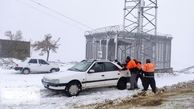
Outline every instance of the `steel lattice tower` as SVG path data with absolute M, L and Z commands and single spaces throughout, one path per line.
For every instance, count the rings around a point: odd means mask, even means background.
M 100 28 L 90 31 L 86 32 L 85 36 L 86 38 L 86 59 L 99 59 L 114 60 L 116 59 L 121 62 L 125 62 L 126 57 L 129 56 L 134 59 L 136 59 L 144 63 L 146 59 L 151 59 L 151 60 L 156 66 L 157 72 L 172 72 L 171 63 L 171 42 L 172 38 L 167 35 L 161 35 L 157 34 L 157 0 L 125 0 L 124 5 L 123 29 L 122 27 L 121 29 L 119 25 Z
M 129 32 L 145 33 L 149 33 L 152 34 L 157 35 L 157 10 L 158 6 L 157 5 L 157 0 L 125 0 L 124 5 L 124 14 L 123 25 L 123 29 Z

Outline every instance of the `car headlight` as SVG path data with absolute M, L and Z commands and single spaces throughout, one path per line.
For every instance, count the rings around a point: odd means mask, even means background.
M 42 80 L 46 82 L 48 82 L 48 79 L 44 77 L 43 78 Z
M 53 83 L 59 83 L 59 79 L 50 79 L 43 77 L 43 81 Z
M 52 83 L 59 83 L 59 79 L 53 79 L 49 81 Z

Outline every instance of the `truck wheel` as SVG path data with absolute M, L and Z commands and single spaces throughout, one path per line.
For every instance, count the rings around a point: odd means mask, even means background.
M 67 85 L 65 90 L 66 94 L 68 97 L 75 96 L 79 95 L 79 93 L 81 90 L 81 85 L 77 82 L 69 82 L 71 83 L 67 83 L 69 84 Z
M 126 78 L 123 78 L 119 79 L 119 80 L 117 84 L 117 88 L 121 90 L 122 90 L 126 89 L 127 85 L 127 79 Z
M 25 74 L 29 74 L 30 72 L 31 71 L 27 68 L 23 69 L 22 73 Z

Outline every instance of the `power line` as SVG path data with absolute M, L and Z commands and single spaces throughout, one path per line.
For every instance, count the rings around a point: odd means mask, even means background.
M 70 17 L 66 16 L 63 14 L 59 12 L 58 11 L 48 7 L 48 6 L 42 4 L 38 2 L 33 0 L 29 0 L 29 1 L 34 3 L 48 10 L 53 12 L 54 13 L 59 15 L 75 23 L 80 25 L 89 29 L 94 29 L 89 26 L 83 23 L 81 23 L 81 22 L 74 19 Z
M 45 14 L 51 17 L 56 18 L 56 19 L 61 21 L 62 22 L 68 24 L 64 21 L 63 21 L 57 17 L 47 12 L 41 10 L 36 7 L 32 6 L 32 5 L 22 1 L 23 0 L 18 0 L 19 2 L 23 4 L 28 6 L 33 9 Z

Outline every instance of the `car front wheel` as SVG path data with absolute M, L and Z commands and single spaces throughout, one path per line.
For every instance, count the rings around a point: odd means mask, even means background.
M 126 89 L 127 85 L 127 79 L 126 78 L 122 78 L 118 81 L 117 86 L 117 88 L 121 90 L 122 90 Z
M 68 85 L 66 87 L 65 91 L 67 96 L 72 97 L 70 96 L 75 96 L 79 95 L 79 93 L 81 90 L 81 85 L 77 82 L 72 82 L 68 83 Z

